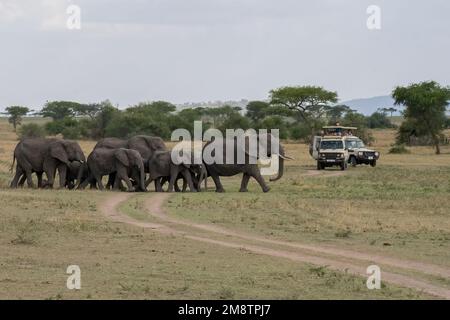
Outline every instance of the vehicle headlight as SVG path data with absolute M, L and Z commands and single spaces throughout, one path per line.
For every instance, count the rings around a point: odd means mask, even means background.
M 379 156 L 379 152 L 375 152 L 375 156 L 378 157 Z
M 361 152 L 358 152 L 358 156 L 363 156 L 363 152 L 359 151 Z
M 320 153 L 320 157 L 324 158 L 326 156 L 323 152 L 321 155 Z

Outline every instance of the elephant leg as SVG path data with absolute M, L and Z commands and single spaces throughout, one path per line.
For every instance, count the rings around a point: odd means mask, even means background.
M 54 180 L 56 169 L 57 168 L 51 168 L 53 169 L 49 169 L 45 170 L 47 177 L 48 182 L 48 186 L 51 190 L 53 188 Z
M 97 189 L 97 187 L 95 181 L 93 180 L 88 179 L 90 186 L 91 191 L 93 189 Z
M 270 191 L 270 187 L 268 187 L 258 168 L 256 168 L 253 173 L 252 175 L 257 181 L 261 187 L 264 193 Z
M 183 192 L 185 192 L 187 189 L 189 183 L 188 182 L 184 176 L 183 182 L 182 191 Z M 191 187 L 189 185 L 189 187 L 191 190 L 192 191 Z M 192 179 L 191 180 L 192 182 Z
M 19 184 L 20 185 L 23 185 L 24 181 L 25 183 L 26 176 L 23 170 L 18 166 L 17 165 L 15 175 L 10 185 L 11 188 L 17 188 Z M 20 178 L 20 182 L 19 180 Z
M 99 190 L 103 191 L 105 188 L 102 181 L 102 175 L 94 175 L 94 177 L 97 182 Z
M 216 192 L 220 193 L 225 192 L 225 191 L 222 184 L 221 183 L 219 176 L 215 175 L 211 175 L 212 178 L 215 184 L 216 188 Z
M 107 189 L 112 189 L 115 184 L 115 178 L 116 174 L 114 173 L 110 173 L 108 177 L 108 181 L 105 187 Z
M 128 176 L 127 175 L 121 176 L 118 174 L 117 173 L 116 179 L 119 183 L 119 186 L 121 186 L 121 180 L 124 180 L 125 184 L 126 182 L 128 192 L 134 192 L 136 189 L 131 182 Z
M 26 176 L 25 172 L 23 172 L 18 183 L 19 188 L 20 187 L 23 187 L 26 181 Z
M 171 175 L 170 178 L 169 183 L 168 192 L 173 192 L 174 190 L 174 186 L 177 176 L 175 175 Z
M 38 188 L 42 188 L 43 186 L 43 180 L 42 178 L 43 174 L 42 172 L 38 172 L 36 173 L 38 180 Z
M 147 189 L 148 187 L 153 180 L 149 177 L 145 182 L 145 185 Z
M 115 188 L 116 186 L 120 188 L 122 185 L 122 180 L 126 183 L 128 192 L 131 192 L 135 191 L 135 188 L 131 182 L 129 177 L 127 173 L 127 168 L 123 167 L 119 167 L 115 175 Z
M 242 178 L 241 185 L 239 192 L 247 192 L 248 190 L 247 188 L 250 177 L 251 176 L 246 173 L 244 173 Z
M 120 179 L 118 177 L 117 175 L 114 181 L 114 185 L 113 183 L 112 189 L 115 191 L 120 191 L 119 185 L 120 181 Z M 106 186 L 107 190 L 108 188 L 108 183 Z M 109 184 L 109 181 L 108 182 Z
M 32 178 L 32 171 L 27 169 L 25 170 L 26 174 L 26 178 L 27 182 L 29 188 L 35 188 Z
M 93 176 L 90 174 L 89 176 L 78 185 L 77 189 L 79 189 L 83 190 L 88 184 L 89 183 L 91 183 L 91 187 L 94 180 L 95 181 Z
M 59 187 L 60 189 L 65 188 L 66 184 L 67 166 L 64 164 L 58 166 L 59 178 Z
M 182 174 L 184 178 L 184 183 L 187 183 L 191 192 L 195 192 L 197 191 L 193 184 L 192 177 L 190 171 L 187 169 L 182 171 Z
M 163 178 L 157 178 L 154 183 L 155 185 L 155 191 L 158 192 L 163 192 L 163 190 L 161 180 L 165 179 Z

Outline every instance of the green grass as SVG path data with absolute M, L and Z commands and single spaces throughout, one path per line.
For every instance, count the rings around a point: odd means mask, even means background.
M 225 179 L 226 193 L 218 195 L 213 192 L 194 194 L 177 194 L 171 198 L 168 208 L 171 214 L 184 219 L 214 224 L 279 239 L 316 243 L 324 243 L 355 247 L 372 252 L 378 252 L 450 266 L 450 168 L 444 167 L 413 168 L 388 166 L 380 166 L 376 168 L 360 167 L 350 169 L 346 175 L 338 177 L 302 177 L 302 170 L 295 167 L 289 167 L 285 178 L 279 182 L 272 184 L 272 191 L 264 195 L 254 182 L 249 193 L 238 193 L 239 179 Z

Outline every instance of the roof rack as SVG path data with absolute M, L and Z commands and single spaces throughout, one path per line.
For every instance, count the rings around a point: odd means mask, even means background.
M 337 126 L 325 126 L 321 128 L 325 130 L 328 129 L 334 129 L 351 130 L 357 130 L 357 127 L 353 127 Z

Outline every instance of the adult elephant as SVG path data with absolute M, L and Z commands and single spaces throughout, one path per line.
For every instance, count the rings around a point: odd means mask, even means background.
M 65 186 L 69 189 L 73 189 L 76 185 L 78 181 L 84 181 L 88 176 L 88 170 L 86 162 L 73 161 L 68 163 L 67 167 L 66 178 L 66 182 Z M 38 178 L 38 188 L 48 188 L 48 181 L 42 179 L 43 172 L 37 172 L 36 174 Z M 22 188 L 27 178 L 24 172 L 19 180 L 18 186 Z
M 99 149 L 95 149 L 89 156 L 87 162 L 89 170 L 89 176 L 79 186 L 80 189 L 84 189 L 88 183 L 94 181 L 97 183 L 100 190 L 105 190 L 101 179 L 105 175 L 115 174 L 114 189 L 118 190 L 122 180 L 126 183 L 129 192 L 136 191 L 130 180 L 130 178 L 138 182 L 139 188 L 145 191 L 145 179 L 144 164 L 141 156 L 138 151 L 123 148 L 117 149 L 109 149 L 101 148 Z
M 20 141 L 17 145 L 14 152 L 13 163 L 17 159 L 16 173 L 11 184 L 11 188 L 17 188 L 20 177 L 24 174 L 26 175 L 27 183 L 29 187 L 34 187 L 32 179 L 32 173 L 35 172 L 38 174 L 38 185 L 42 185 L 42 173 L 45 172 L 47 179 L 47 186 L 53 188 L 55 174 L 57 168 L 59 173 L 60 187 L 64 188 L 66 184 L 66 177 L 68 165 L 73 161 L 85 162 L 86 160 L 83 152 L 77 142 L 69 140 L 37 138 L 31 138 Z
M 162 138 L 153 136 L 142 135 L 134 136 L 127 140 L 115 138 L 105 138 L 99 141 L 94 148 L 94 150 L 101 148 L 112 149 L 125 148 L 135 150 L 139 152 L 144 162 L 145 168 L 145 173 L 150 173 L 148 163 L 151 158 L 156 151 L 166 151 L 167 148 Z M 114 184 L 114 174 L 109 176 L 108 182 L 106 186 L 108 188 Z
M 204 161 L 209 176 L 211 176 L 216 186 L 216 192 L 223 192 L 225 191 L 220 180 L 220 176 L 232 176 L 243 173 L 243 177 L 241 183 L 240 192 L 247 192 L 248 182 L 252 176 L 259 184 L 263 192 L 271 191 L 261 174 L 260 170 L 257 163 L 259 159 L 257 155 L 262 154 L 269 158 L 272 158 L 271 145 L 275 140 L 271 134 L 254 136 L 252 140 L 249 135 L 244 137 L 244 143 L 241 143 L 237 138 L 231 139 L 217 139 L 206 143 L 203 149 L 203 158 L 205 161 L 205 150 L 215 149 L 223 152 L 223 162 L 215 161 L 211 163 Z M 277 181 L 284 175 L 284 160 L 292 158 L 286 156 L 283 146 L 279 144 L 278 153 L 273 155 L 278 156 L 278 169 L 276 177 L 270 179 L 270 181 Z M 227 156 L 227 144 L 230 148 L 230 143 L 234 151 L 231 161 L 226 162 Z M 251 152 L 250 148 L 253 139 L 260 153 L 255 152 Z M 238 159 L 238 153 L 243 154 L 243 159 Z M 264 144 L 262 139 L 267 139 Z M 215 152 L 212 152 L 212 156 L 215 156 Z
M 98 141 L 93 150 L 101 148 L 112 149 L 127 148 L 127 140 L 111 137 L 107 138 L 104 138 Z
M 105 148 L 108 149 L 116 149 L 123 148 L 135 150 L 139 152 L 144 160 L 144 161 L 148 161 L 152 156 L 155 151 L 163 151 L 168 150 L 162 138 L 158 137 L 142 135 L 134 136 L 127 140 L 116 138 L 105 138 L 100 140 L 93 149 Z

